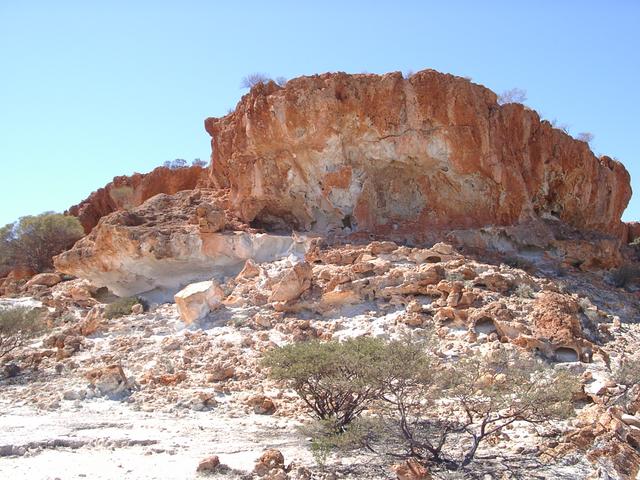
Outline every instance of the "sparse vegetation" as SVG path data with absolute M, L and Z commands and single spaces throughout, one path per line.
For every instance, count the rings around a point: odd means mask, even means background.
M 136 297 L 124 297 L 126 298 L 121 298 L 107 305 L 105 309 L 104 315 L 106 319 L 118 318 L 132 313 L 132 307 L 139 303 L 144 305 L 143 301 Z
M 340 343 L 335 341 L 324 343 L 317 341 L 289 345 L 269 351 L 265 356 L 264 365 L 271 368 L 271 374 L 273 378 L 286 381 L 307 405 L 318 419 L 331 423 L 332 430 L 339 432 L 371 404 L 371 402 L 380 396 L 383 387 L 378 377 L 387 357 L 385 343 L 379 339 L 359 338 Z
M 42 320 L 42 310 L 22 307 L 17 307 L 9 309 L 0 310 L 0 360 L 5 356 L 17 348 L 21 347 L 30 339 L 39 333 L 44 328 L 44 324 Z
M 552 126 L 552 127 L 563 131 L 564 133 L 569 134 L 570 127 L 569 125 L 565 123 L 561 124 L 556 120 L 558 119 L 554 119 L 549 122 Z
M 314 454 L 321 462 L 331 449 L 364 448 L 398 458 L 413 458 L 425 464 L 437 464 L 449 470 L 459 470 L 473 461 L 480 445 L 487 439 L 498 434 L 514 422 L 542 423 L 552 419 L 564 419 L 573 414 L 572 398 L 578 387 L 576 379 L 568 372 L 545 369 L 541 362 L 502 351 L 485 358 L 476 355 L 450 362 L 429 353 L 429 345 L 408 341 L 383 342 L 379 340 L 361 338 L 347 342 L 303 343 L 273 350 L 267 354 L 266 365 L 272 367 L 272 377 L 287 381 L 322 421 L 317 427 L 313 443 Z M 342 411 L 341 405 L 353 405 L 355 399 L 361 399 L 357 407 Z M 335 422 L 336 415 L 348 421 Z M 371 415 L 362 415 L 369 408 Z
M 512 103 L 524 103 L 527 99 L 527 95 L 525 90 L 518 88 L 512 88 L 501 93 L 498 97 L 498 103 L 501 105 Z
M 188 168 L 189 166 L 187 160 L 179 158 L 176 159 L 165 161 L 162 166 L 168 168 L 175 170 L 182 168 Z M 197 167 L 201 167 L 203 168 L 207 166 L 207 162 L 200 159 L 201 158 L 196 158 L 191 162 L 191 166 Z
M 585 142 L 589 144 L 594 139 L 594 135 L 592 133 L 588 132 L 582 132 L 578 134 L 576 138 L 581 141 Z
M 271 80 L 268 75 L 261 73 L 256 72 L 248 75 L 244 77 L 241 81 L 241 88 L 251 88 L 258 84 L 262 83 L 266 83 Z
M 18 266 L 29 267 L 38 272 L 44 271 L 53 268 L 53 257 L 69 248 L 84 235 L 84 230 L 76 217 L 49 212 L 38 215 L 21 217 L 17 222 L 6 225 L 0 229 L 0 269 L 7 271 Z
M 186 168 L 188 165 L 187 166 L 187 161 L 185 159 L 177 158 L 179 159 L 169 160 L 164 162 L 163 165 L 164 167 L 172 169 Z

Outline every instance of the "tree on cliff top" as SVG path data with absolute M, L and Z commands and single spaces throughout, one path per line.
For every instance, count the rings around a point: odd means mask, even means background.
M 39 215 L 22 217 L 16 222 L 6 225 L 0 229 L 0 265 L 5 271 L 17 266 L 31 267 L 38 272 L 53 268 L 53 257 L 69 248 L 84 235 L 83 228 L 77 218 L 51 212 L 47 212 Z
M 266 74 L 260 73 L 253 73 L 244 77 L 241 82 L 241 88 L 251 88 L 256 85 L 260 83 L 266 83 L 270 81 L 270 78 Z

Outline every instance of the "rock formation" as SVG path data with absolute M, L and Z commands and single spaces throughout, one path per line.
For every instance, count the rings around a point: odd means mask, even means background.
M 621 215 L 631 195 L 629 176 L 622 164 L 608 157 L 596 158 L 586 142 L 578 141 L 539 118 L 537 113 L 519 104 L 498 105 L 495 93 L 460 77 L 424 70 L 406 79 L 399 73 L 372 75 L 325 74 L 292 79 L 283 88 L 272 82 L 257 85 L 239 103 L 234 112 L 221 118 L 208 118 L 204 125 L 212 138 L 212 181 L 219 186 L 230 188 L 232 209 L 243 221 L 323 232 L 332 227 L 382 234 L 401 234 L 419 239 L 434 230 L 467 228 L 524 223 L 541 218 L 556 218 L 578 228 L 621 233 Z
M 243 231 L 241 224 L 229 217 L 227 222 L 233 231 L 220 232 L 219 212 L 224 210 L 224 202 L 222 198 L 207 190 L 181 191 L 175 195 L 159 194 L 148 200 L 139 207 L 124 211 L 115 212 L 103 218 L 91 233 L 75 244 L 74 248 L 56 257 L 55 264 L 59 271 L 90 280 L 96 286 L 105 286 L 120 297 L 145 293 L 155 300 L 170 300 L 177 291 L 188 284 L 213 278 L 218 280 L 235 275 L 244 267 L 246 260 L 252 259 L 258 262 L 272 261 L 291 254 L 302 255 L 306 249 L 304 238 Z M 199 213 L 205 211 L 209 217 L 219 218 L 215 232 Z
M 86 233 L 90 232 L 97 224 L 100 218 L 115 211 L 139 206 L 146 200 L 159 193 L 172 194 L 184 190 L 189 190 L 199 187 L 205 187 L 208 183 L 206 169 L 197 166 L 172 169 L 165 167 L 159 167 L 148 173 L 144 174 L 136 173 L 130 176 L 119 176 L 114 178 L 112 182 L 94 192 L 86 199 L 69 209 L 67 213 L 78 217 Z

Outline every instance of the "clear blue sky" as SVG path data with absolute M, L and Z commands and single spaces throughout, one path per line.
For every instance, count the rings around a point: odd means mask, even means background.
M 431 68 L 468 77 L 498 92 L 515 86 L 528 90 L 528 104 L 544 117 L 568 124 L 573 135 L 586 130 L 595 134 L 592 150 L 619 158 L 631 172 L 635 193 L 624 219 L 640 220 L 640 1 L 484 1 L 324 1 L 320 2 L 272 1 L 213 2 L 209 1 L 59 1 L 0 0 L 0 222 L 0 226 L 22 215 L 51 210 L 62 211 L 117 175 L 149 170 L 168 159 L 210 158 L 209 138 L 203 128 L 203 118 L 225 114 L 245 92 L 238 87 L 242 76 L 252 72 L 289 77 L 331 71 L 383 73 Z

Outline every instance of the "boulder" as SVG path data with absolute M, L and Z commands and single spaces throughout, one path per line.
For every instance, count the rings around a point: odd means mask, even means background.
M 25 289 L 35 285 L 41 285 L 51 287 L 61 282 L 62 280 L 59 274 L 55 273 L 41 273 L 34 276 L 25 284 Z
M 191 284 L 186 287 L 177 293 L 174 297 L 180 316 L 185 323 L 189 324 L 205 317 L 211 311 L 218 307 L 225 294 L 215 280 L 210 280 Z
M 116 397 L 129 392 L 133 386 L 125 374 L 120 365 L 111 365 L 111 366 L 96 368 L 86 373 L 85 376 L 90 382 L 91 386 L 93 387 L 102 395 L 110 397 Z
M 208 473 L 215 472 L 220 466 L 220 461 L 218 455 L 214 455 L 206 458 L 199 462 L 197 469 L 197 472 L 203 472 Z
M 312 273 L 312 268 L 310 264 L 306 262 L 299 262 L 292 267 L 286 270 L 284 274 L 272 287 L 272 292 L 269 299 L 270 302 L 287 302 L 298 298 L 300 295 L 311 287 Z
M 284 456 L 278 449 L 267 449 L 260 457 L 257 461 L 254 470 L 255 474 L 262 477 L 274 470 L 284 470 Z

